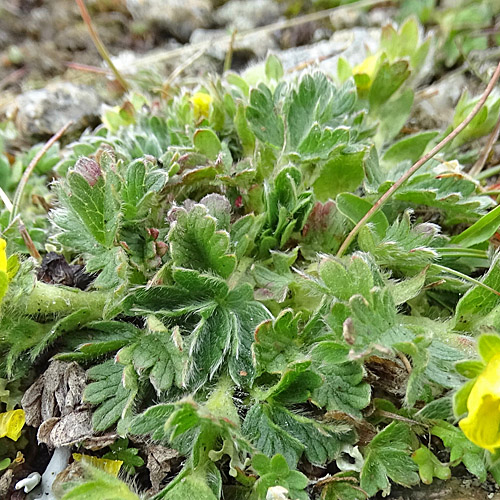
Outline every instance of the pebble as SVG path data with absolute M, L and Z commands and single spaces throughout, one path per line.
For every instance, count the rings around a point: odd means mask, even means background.
M 77 85 L 67 82 L 58 82 L 47 85 L 44 89 L 26 91 L 18 96 L 8 112 L 10 116 L 15 117 L 16 126 L 21 133 L 29 136 L 44 137 L 53 135 L 69 121 L 74 121 L 71 131 L 81 130 L 94 123 L 99 114 L 101 103 L 101 99 L 92 87 L 81 85 Z

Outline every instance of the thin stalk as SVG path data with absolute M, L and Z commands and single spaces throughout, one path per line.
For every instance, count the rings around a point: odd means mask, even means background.
M 9 198 L 8 196 L 2 188 L 0 186 L 0 198 L 2 202 L 3 202 L 6 209 L 10 212 L 12 211 L 13 207 L 12 203 Z
M 231 68 L 234 50 L 235 36 L 236 38 L 237 31 L 238 30 L 234 29 L 231 34 L 231 38 L 230 40 L 228 49 L 225 56 L 224 67 L 223 69 L 225 73 L 226 72 L 230 70 Z
M 79 8 L 83 20 L 86 25 L 95 46 L 101 56 L 109 66 L 117 80 L 125 91 L 129 89 L 129 86 L 121 74 L 112 61 L 106 48 L 99 36 L 93 24 L 89 13 L 86 7 L 84 0 L 75 0 Z
M 500 195 L 500 190 L 496 189 L 498 190 L 486 190 L 476 194 L 479 196 L 489 196 Z
M 475 176 L 476 180 L 483 180 L 493 176 L 500 173 L 500 165 L 496 165 L 479 173 Z
M 206 48 L 203 48 L 190 57 L 183 63 L 176 68 L 170 75 L 167 79 L 162 86 L 161 93 L 167 94 L 169 88 L 174 81 L 179 76 L 190 66 L 206 52 Z
M 441 248 L 433 248 L 438 253 L 440 257 L 451 258 L 472 258 L 487 259 L 489 254 L 484 250 L 466 248 L 458 247 L 443 247 Z
M 60 139 L 60 138 L 72 124 L 74 122 L 70 121 L 52 136 L 38 152 L 32 160 L 24 172 L 22 177 L 16 189 L 10 213 L 9 223 L 12 223 L 18 211 L 24 190 L 31 175 L 40 160 L 55 142 Z
M 486 144 L 478 159 L 469 172 L 469 175 L 476 177 L 482 170 L 494 145 L 497 141 L 500 133 L 500 115 L 493 130 L 490 135 Z
M 432 264 L 431 267 L 439 270 L 456 276 L 460 278 L 470 282 L 487 290 L 499 296 L 500 296 L 500 292 L 485 284 L 476 279 L 462 273 L 451 268 L 450 268 L 436 264 Z
M 42 259 L 40 254 L 36 248 L 32 239 L 22 220 L 20 220 L 19 231 L 24 242 L 31 256 L 40 263 Z
M 383 194 L 373 206 L 351 231 L 341 246 L 336 257 L 341 257 L 345 252 L 362 227 L 370 220 L 373 215 L 381 209 L 381 208 L 402 185 L 429 160 L 433 157 L 446 145 L 457 137 L 473 119 L 484 105 L 486 101 L 496 84 L 500 76 L 500 63 L 498 63 L 495 71 L 483 94 L 478 102 L 466 118 L 449 134 L 441 141 L 428 153 L 419 160 L 397 181 Z

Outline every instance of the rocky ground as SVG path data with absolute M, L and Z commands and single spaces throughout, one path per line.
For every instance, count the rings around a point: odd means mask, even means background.
M 355 66 L 378 47 L 382 27 L 395 13 L 390 1 L 380 8 L 338 12 L 319 20 L 286 27 L 286 4 L 269 0 L 97 0 L 88 0 L 87 4 L 96 28 L 120 71 L 136 85 L 161 92 L 182 75 L 187 85 L 208 72 L 220 72 L 228 64 L 227 51 L 232 47 L 231 69 L 243 71 L 262 61 L 269 52 L 276 53 L 287 72 L 294 72 L 310 67 L 320 67 L 323 71 L 335 73 L 340 55 Z M 74 121 L 73 134 L 97 123 L 103 104 L 115 104 L 120 98 L 120 90 L 103 63 L 82 20 L 76 3 L 68 0 L 0 0 L 0 122 L 13 119 L 17 132 L 15 139 L 6 146 L 12 155 L 29 145 L 47 139 L 69 120 Z M 458 65 L 445 72 L 434 64 L 432 56 L 418 78 L 418 90 L 413 116 L 408 126 L 414 130 L 446 127 L 452 120 L 455 106 L 464 88 L 474 89 L 483 84 L 466 67 Z M 479 484 L 465 473 L 462 477 L 409 491 L 395 488 L 390 498 L 405 500 L 467 500 L 500 499 L 495 483 Z M 494 49 L 475 56 L 474 66 L 485 73 L 494 61 Z M 282 23 L 269 29 L 258 29 L 274 23 Z M 231 43 L 231 32 L 238 34 Z

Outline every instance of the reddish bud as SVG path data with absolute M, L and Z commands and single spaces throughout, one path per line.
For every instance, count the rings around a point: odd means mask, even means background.
M 153 239 L 153 240 L 157 240 L 157 239 L 159 235 L 159 230 L 155 228 L 148 228 L 147 231 Z
M 90 186 L 94 186 L 98 180 L 102 175 L 102 171 L 98 163 L 94 160 L 90 158 L 86 157 L 80 157 L 77 161 L 74 167 L 74 171 L 79 174 L 87 181 Z
M 168 249 L 168 245 L 164 242 L 160 241 L 156 241 L 155 243 L 156 247 L 156 253 L 159 257 L 163 257 L 166 253 Z

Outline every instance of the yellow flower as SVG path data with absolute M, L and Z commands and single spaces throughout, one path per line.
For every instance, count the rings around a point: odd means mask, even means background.
M 375 73 L 377 66 L 378 60 L 378 56 L 372 55 L 366 58 L 363 62 L 353 68 L 353 74 L 366 74 L 372 79 Z
M 208 118 L 209 114 L 210 105 L 213 99 L 210 95 L 200 92 L 196 92 L 190 100 L 193 105 L 194 111 L 194 116 L 196 121 L 200 120 L 200 118 Z
M 102 470 L 115 477 L 117 476 L 124 461 L 118 460 L 114 460 L 98 458 L 94 456 L 84 455 L 76 453 L 73 453 L 73 459 L 76 461 L 81 461 L 89 464 L 97 468 Z
M 12 440 L 17 441 L 21 434 L 22 429 L 25 423 L 25 412 L 21 409 L 17 409 L 19 410 L 14 410 L 3 413 L 0 413 L 0 437 L 7 437 Z
M 464 419 L 460 421 L 459 425 L 467 438 L 477 445 L 492 452 L 496 449 L 500 447 L 500 353 L 491 358 L 482 374 L 477 379 L 468 398 L 467 402 L 468 416 Z
M 4 239 L 0 238 L 0 271 L 7 272 L 7 267 L 6 242 Z

